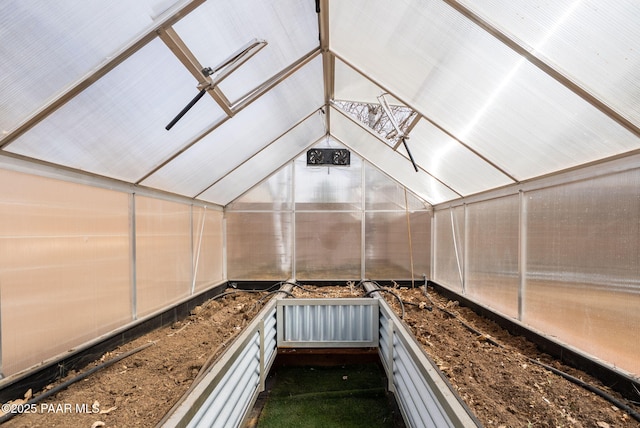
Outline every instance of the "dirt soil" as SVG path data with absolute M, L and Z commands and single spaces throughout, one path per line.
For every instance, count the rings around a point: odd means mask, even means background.
M 6 422 L 2 427 L 74 427 L 109 427 L 113 428 L 154 427 L 186 391 L 203 366 L 212 363 L 242 330 L 263 305 L 255 303 L 267 293 L 254 293 L 238 292 L 216 300 L 210 300 L 200 306 L 195 307 L 187 318 L 170 326 L 149 333 L 102 356 L 100 360 L 82 370 L 83 372 L 100 363 L 123 353 L 151 342 L 155 344 L 111 366 L 97 372 L 38 404 L 35 413 L 18 415 Z M 72 372 L 58 383 L 74 377 L 77 373 Z
M 444 373 L 454 388 L 485 427 L 640 427 L 639 423 L 601 397 L 532 362 L 531 359 L 540 361 L 592 385 L 625 402 L 620 396 L 586 373 L 568 367 L 548 355 L 539 352 L 534 344 L 521 337 L 513 336 L 493 322 L 479 316 L 472 311 L 442 297 L 429 290 L 427 299 L 423 288 L 393 290 L 404 300 L 418 305 L 405 304 L 405 315 L 404 319 L 426 352 Z M 395 298 L 387 295 L 386 299 L 399 315 L 400 306 Z M 427 306 L 434 307 L 430 312 Z
M 597 380 L 584 373 L 563 365 L 547 355 L 540 353 L 533 344 L 520 337 L 512 336 L 495 324 L 429 290 L 427 298 L 423 288 L 393 288 L 394 292 L 406 302 L 404 320 L 426 352 L 442 371 L 477 418 L 485 427 L 640 427 L 639 423 L 604 399 L 531 362 L 528 358 L 537 359 L 592 384 L 620 398 Z M 202 368 L 211 365 L 257 312 L 264 302 L 257 301 L 267 294 L 237 292 L 196 307 L 186 319 L 171 326 L 154 331 L 104 355 L 95 365 L 150 342 L 155 344 L 90 376 L 40 403 L 35 413 L 19 415 L 6 422 L 3 427 L 154 427 L 187 390 Z M 355 297 L 363 295 L 363 289 L 354 286 L 294 288 L 295 297 Z M 384 297 L 400 316 L 401 310 L 396 298 L 388 292 Z M 87 412 L 79 413 L 76 405 L 83 405 Z M 76 374 L 71 372 L 61 383 Z M 480 335 L 469 330 L 472 326 Z

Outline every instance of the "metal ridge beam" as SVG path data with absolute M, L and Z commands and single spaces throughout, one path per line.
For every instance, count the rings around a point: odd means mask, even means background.
M 316 0 L 318 9 L 318 23 L 320 47 L 323 59 L 323 74 L 325 105 L 325 126 L 327 135 L 329 135 L 330 129 L 330 102 L 334 99 L 335 85 L 335 57 L 330 50 L 329 0 Z

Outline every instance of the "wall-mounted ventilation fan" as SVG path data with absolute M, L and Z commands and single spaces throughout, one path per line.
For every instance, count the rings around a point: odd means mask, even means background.
M 307 151 L 307 165 L 320 165 L 324 164 L 324 154 L 323 150 L 319 149 L 312 149 Z
M 206 80 L 206 84 L 201 84 L 197 87 L 201 90 L 178 114 L 164 129 L 170 130 L 204 95 L 208 90 L 212 90 L 223 80 L 260 50 L 267 45 L 267 41 L 254 39 L 229 57 L 217 66 L 213 68 L 209 67 L 205 67 L 201 71 Z
M 346 166 L 350 166 L 350 154 L 349 150 L 345 149 L 317 148 L 315 149 L 311 149 L 307 151 L 307 165 L 310 166 L 327 165 Z

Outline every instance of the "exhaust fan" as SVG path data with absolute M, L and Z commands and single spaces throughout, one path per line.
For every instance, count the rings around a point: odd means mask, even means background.
M 349 150 L 345 149 L 317 148 L 315 149 L 311 149 L 307 151 L 307 165 L 310 166 L 326 165 L 345 166 L 350 166 L 350 154 Z

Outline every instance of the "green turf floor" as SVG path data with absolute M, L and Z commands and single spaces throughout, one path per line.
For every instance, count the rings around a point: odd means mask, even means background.
M 374 364 L 331 367 L 280 367 L 275 371 L 272 385 L 257 425 L 259 428 L 314 427 L 343 427 L 347 428 L 364 427 L 370 428 L 379 427 L 395 427 L 392 406 L 386 394 L 386 379 L 380 367 Z

